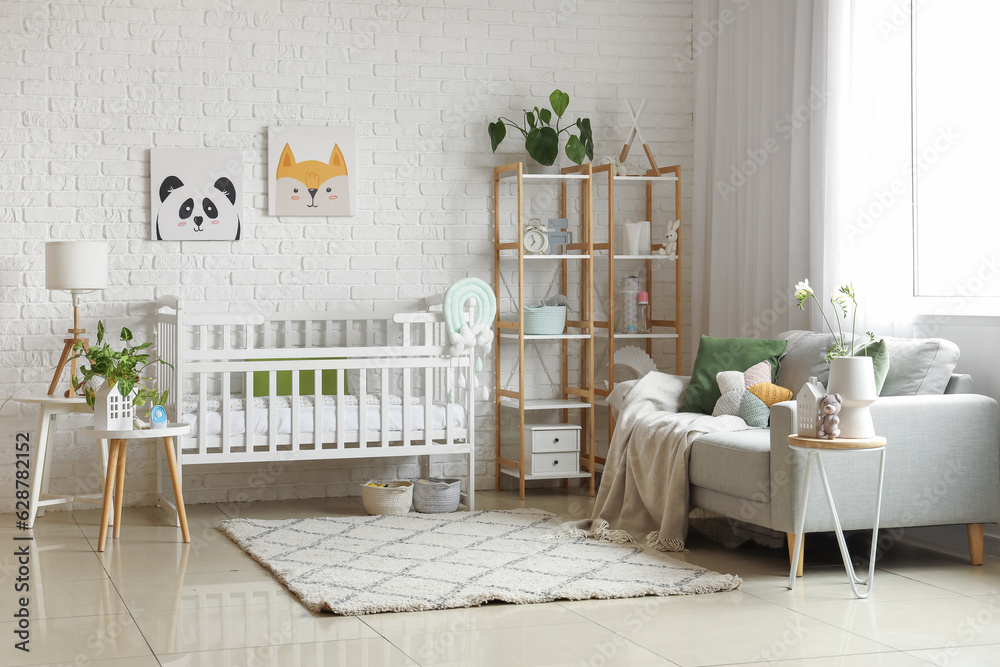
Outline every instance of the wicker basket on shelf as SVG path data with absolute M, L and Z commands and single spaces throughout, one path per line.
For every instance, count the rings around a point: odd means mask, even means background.
M 563 333 L 566 327 L 567 313 L 568 309 L 564 306 L 540 306 L 536 307 L 526 306 L 523 311 L 524 323 L 524 334 L 529 335 L 558 335 Z
M 408 481 L 372 481 L 361 484 L 361 494 L 364 507 L 367 512 L 372 515 L 404 515 L 409 512 L 413 498 L 413 483 Z
M 430 478 L 418 480 L 414 485 L 413 498 L 414 510 L 423 513 L 440 513 L 453 512 L 457 510 L 460 498 L 461 480 L 449 478 Z

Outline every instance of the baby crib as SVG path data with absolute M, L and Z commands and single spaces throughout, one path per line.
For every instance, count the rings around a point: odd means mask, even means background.
M 175 454 L 182 479 L 185 466 L 226 463 L 346 459 L 466 454 L 469 468 L 462 500 L 470 510 L 474 509 L 474 358 L 469 351 L 455 358 L 448 354 L 448 336 L 440 312 L 371 313 L 282 312 L 263 314 L 186 312 L 180 299 L 170 296 L 156 300 L 156 353 L 170 365 L 156 364 L 157 386 L 169 389 L 168 421 L 192 424 L 191 435 L 175 439 Z M 163 455 L 159 456 L 158 504 L 177 512 L 162 479 Z

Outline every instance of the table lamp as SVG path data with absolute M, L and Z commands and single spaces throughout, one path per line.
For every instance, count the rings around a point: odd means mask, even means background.
M 49 397 L 54 394 L 64 368 L 73 355 L 73 346 L 80 341 L 84 347 L 88 346 L 89 340 L 80 336 L 87 332 L 79 326 L 78 311 L 81 295 L 91 291 L 107 289 L 108 283 L 108 248 L 106 243 L 99 241 L 74 240 L 47 242 L 45 248 L 45 264 L 46 286 L 49 290 L 67 291 L 71 293 L 73 302 L 73 327 L 68 330 L 70 337 L 65 339 L 63 351 L 48 389 Z M 71 378 L 76 375 L 76 358 L 71 361 Z M 66 391 L 65 396 L 70 397 L 70 391 Z

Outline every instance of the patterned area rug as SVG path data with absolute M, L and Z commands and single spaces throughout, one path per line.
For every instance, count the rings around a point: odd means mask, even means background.
M 633 544 L 617 544 L 559 534 L 560 517 L 538 509 L 393 516 L 332 517 L 286 520 L 233 519 L 221 522 L 222 531 L 284 583 L 310 610 L 355 615 L 381 612 L 429 610 L 476 606 L 493 600 L 514 603 L 708 593 L 736 589 L 742 581 L 737 576 L 720 574 L 673 559 L 663 553 Z

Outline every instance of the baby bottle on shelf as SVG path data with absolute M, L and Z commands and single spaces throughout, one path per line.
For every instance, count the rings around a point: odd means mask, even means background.
M 638 301 L 637 296 L 640 291 L 640 279 L 636 276 L 630 276 L 623 278 L 620 283 L 622 290 L 622 322 L 620 331 L 623 333 L 632 334 L 637 333 L 638 325 Z
M 649 334 L 652 329 L 648 291 L 639 291 L 637 299 L 638 306 L 637 311 L 637 321 L 636 328 L 638 333 Z

